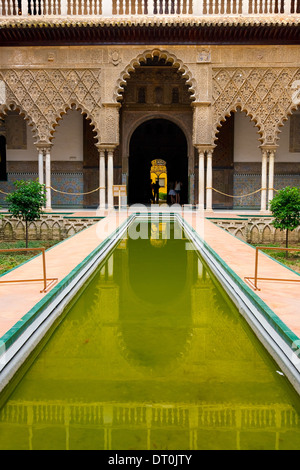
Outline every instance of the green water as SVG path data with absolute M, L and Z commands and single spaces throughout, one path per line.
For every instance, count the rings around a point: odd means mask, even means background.
M 299 398 L 273 361 L 252 333 L 248 326 L 194 250 L 189 249 L 185 239 L 162 239 L 133 239 L 125 236 L 77 297 L 31 363 L 26 373 L 11 394 L 0 412 L 0 449 L 84 449 L 139 450 L 247 449 L 300 449 Z

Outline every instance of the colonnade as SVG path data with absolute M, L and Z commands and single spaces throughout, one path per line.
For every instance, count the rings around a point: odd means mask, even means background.
M 114 164 L 113 165 L 114 146 L 98 146 L 99 156 L 99 205 L 100 209 L 109 208 L 113 208 L 113 186 L 114 182 L 113 178 Z M 107 159 L 105 158 L 107 153 Z
M 98 146 L 99 158 L 99 209 L 112 208 L 113 206 L 113 170 L 114 166 L 113 161 L 114 150 L 115 146 Z M 45 185 L 46 191 L 46 210 L 51 210 L 52 205 L 51 202 L 51 144 L 44 145 L 37 145 L 38 155 L 38 169 L 39 183 Z
M 214 146 L 205 146 L 199 145 L 197 146 L 199 157 L 199 164 L 198 169 L 199 173 L 198 184 L 198 205 L 200 209 L 206 209 L 206 211 L 213 211 L 212 202 L 213 180 L 212 172 L 213 152 Z M 275 146 L 261 146 L 262 158 L 261 183 L 261 211 L 264 212 L 269 210 L 269 204 L 274 195 L 274 170 L 275 154 L 276 150 Z
M 113 188 L 114 180 L 114 166 L 113 159 L 115 146 L 111 145 L 98 145 L 99 159 L 99 209 L 112 208 L 114 204 Z M 199 164 L 198 169 L 199 173 L 198 184 L 198 202 L 199 209 L 205 209 L 207 211 L 212 211 L 213 173 L 213 154 L 214 146 L 206 146 L 198 145 Z M 262 158 L 261 183 L 261 212 L 268 211 L 269 203 L 272 199 L 274 194 L 274 166 L 276 147 L 261 146 Z M 38 164 L 39 182 L 46 185 L 46 210 L 51 210 L 51 145 L 38 145 Z

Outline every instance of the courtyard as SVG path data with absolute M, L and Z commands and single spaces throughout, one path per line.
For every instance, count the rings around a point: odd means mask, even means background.
M 0 450 L 101 450 L 110 458 L 117 449 L 121 459 L 131 451 L 163 452 L 177 461 L 179 451 L 189 451 L 194 459 L 200 450 L 300 450 L 300 269 L 299 265 L 300 227 L 293 226 L 287 243 L 284 230 L 274 224 L 272 202 L 282 188 L 300 188 L 300 99 L 299 1 L 213 0 L 81 0 L 77 1 L 11 0 L 0 2 Z M 27 195 L 12 204 L 11 196 L 17 184 L 38 186 L 42 194 L 36 216 L 33 202 L 24 217 Z

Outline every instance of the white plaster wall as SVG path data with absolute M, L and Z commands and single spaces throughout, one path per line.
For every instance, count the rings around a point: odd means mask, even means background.
M 255 125 L 245 113 L 238 110 L 235 114 L 234 148 L 234 161 L 239 162 L 261 162 L 261 151 L 259 147 L 260 143 L 258 134 Z M 300 153 L 293 153 L 289 152 L 290 118 L 284 124 L 279 135 L 278 147 L 276 153 L 276 162 L 300 162 Z
M 300 153 L 293 153 L 289 152 L 289 146 L 290 124 L 290 120 L 289 118 L 286 122 L 285 120 L 284 126 L 280 128 L 281 131 L 279 135 L 279 139 L 278 144 L 279 146 L 276 152 L 276 162 L 300 162 Z
M 54 138 L 52 142 L 53 146 L 51 150 L 51 161 L 83 161 L 83 116 L 79 110 L 68 110 L 68 111 L 59 122 L 55 129 Z M 7 161 L 38 161 L 38 154 L 35 146 L 32 132 L 30 127 L 27 123 L 27 150 L 13 150 L 7 149 Z
M 51 150 L 51 160 L 56 161 L 83 161 L 83 116 L 79 110 L 68 110 L 68 111 L 59 122 L 53 135 L 54 138 L 52 142 L 53 146 Z
M 261 151 L 259 147 L 260 143 L 259 138 L 258 129 L 248 116 L 245 113 L 238 110 L 235 114 L 234 129 L 234 162 L 261 162 Z
M 37 161 L 38 159 L 38 155 L 36 147 L 34 145 L 34 141 L 31 127 L 28 124 L 26 120 L 27 136 L 27 149 L 22 150 L 16 149 L 7 149 L 6 152 L 6 157 L 7 161 Z

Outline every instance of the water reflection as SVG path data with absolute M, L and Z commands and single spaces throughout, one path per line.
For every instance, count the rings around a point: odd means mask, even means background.
M 254 337 L 247 326 L 195 251 L 185 249 L 185 241 L 181 239 L 166 239 L 162 249 L 152 243 L 151 238 L 134 240 L 124 238 L 73 304 L 68 313 L 7 402 L 0 413 L 0 448 L 19 449 L 218 449 L 299 449 L 299 399 L 282 376 L 276 374 L 277 367 Z

